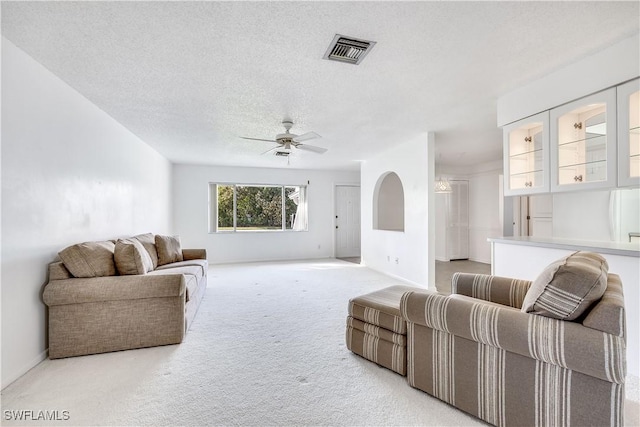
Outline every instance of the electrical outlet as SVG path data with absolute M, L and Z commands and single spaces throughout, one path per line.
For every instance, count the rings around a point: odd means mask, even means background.
M 387 256 L 387 261 L 390 262 L 390 256 Z
M 397 256 L 395 259 L 395 263 L 398 264 L 399 264 L 399 259 Z

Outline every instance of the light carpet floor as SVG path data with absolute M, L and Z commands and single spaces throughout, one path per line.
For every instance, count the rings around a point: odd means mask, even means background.
M 212 266 L 209 271 L 209 287 L 192 327 L 183 344 L 64 359 L 44 361 L 2 392 L 2 425 L 349 425 L 392 425 L 469 426 L 486 424 L 407 385 L 405 378 L 355 355 L 346 349 L 344 335 L 348 299 L 357 295 L 400 283 L 359 265 L 338 260 L 310 261 Z M 56 422 L 19 422 L 7 419 L 7 411 L 67 411 L 69 420 Z M 632 425 L 629 410 L 637 412 L 638 404 L 627 400 L 627 425 Z

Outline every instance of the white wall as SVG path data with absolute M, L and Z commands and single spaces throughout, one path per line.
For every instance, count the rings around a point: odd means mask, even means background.
M 434 193 L 435 213 L 435 224 L 436 224 L 434 237 L 435 243 L 435 259 L 439 261 L 447 262 L 449 261 L 447 236 L 447 230 L 449 222 L 447 212 L 447 200 L 450 196 L 445 193 Z
M 614 45 L 547 75 L 539 79 L 500 97 L 497 102 L 497 123 L 499 127 L 515 121 L 607 88 L 616 85 L 640 76 L 640 51 L 638 47 L 640 43 L 640 35 L 636 34 Z
M 183 247 L 196 248 L 206 248 L 209 261 L 214 264 L 219 263 L 298 259 L 325 258 L 334 256 L 335 218 L 335 184 L 360 184 L 359 172 L 229 167 L 185 165 L 173 165 L 173 223 L 175 233 L 180 235 Z M 208 203 L 209 184 L 213 182 L 256 184 L 302 185 L 308 183 L 308 207 L 309 211 L 308 232 L 253 232 L 231 233 L 209 233 L 209 207 Z
M 499 204 L 500 206 L 499 176 L 502 172 L 502 169 L 475 174 L 469 176 L 469 210 L 470 214 L 469 221 L 469 260 L 491 264 L 491 246 L 487 239 L 491 237 L 496 237 L 501 236 L 503 231 L 500 219 Z
M 610 190 L 600 190 L 598 191 L 584 191 L 553 194 L 553 214 L 552 219 L 553 237 L 597 241 L 609 241 L 613 239 L 610 233 L 609 213 L 610 195 Z
M 467 174 L 461 174 L 459 169 L 446 166 L 438 166 L 436 176 L 441 176 L 453 180 L 469 180 L 469 260 L 491 264 L 491 246 L 487 239 L 491 237 L 503 236 L 503 226 L 501 222 L 500 203 L 500 175 L 502 171 L 502 161 L 477 165 Z M 436 259 L 443 261 L 448 261 L 447 254 L 445 229 L 447 225 L 446 212 L 446 201 L 448 194 L 437 194 L 435 198 L 436 204 Z
M 363 162 L 361 191 L 362 197 L 362 261 L 367 267 L 394 276 L 423 287 L 434 286 L 430 276 L 434 273 L 429 270 L 430 260 L 434 258 L 434 251 L 429 250 L 429 226 L 429 193 L 433 194 L 433 134 L 425 134 L 415 139 L 394 147 L 378 156 Z M 405 209 L 405 222 L 404 232 L 380 230 L 373 230 L 373 198 L 375 186 L 379 178 L 387 172 L 395 172 L 401 180 L 404 191 Z
M 553 194 L 553 237 L 595 241 L 616 241 L 628 242 L 628 232 L 640 232 L 640 188 L 624 188 L 622 189 L 573 192 Z
M 58 251 L 73 243 L 97 239 L 106 239 L 150 231 L 167 234 L 170 230 L 171 165 L 166 159 L 7 40 L 2 38 L 2 266 L 1 274 L 2 324 L 2 388 L 46 357 L 46 310 L 40 296 L 47 279 L 47 264 L 55 259 Z

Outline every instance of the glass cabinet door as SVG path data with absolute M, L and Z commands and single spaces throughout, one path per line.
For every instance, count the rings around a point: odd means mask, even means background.
M 616 139 L 616 95 L 615 88 L 563 105 L 551 111 L 551 171 L 552 175 L 551 186 L 552 191 L 573 190 L 584 188 L 596 188 L 615 187 L 616 169 L 615 149 Z
M 509 125 L 504 127 L 504 143 L 505 195 L 531 194 L 548 191 L 549 187 L 547 160 L 547 156 L 549 144 L 549 117 L 547 111 Z
M 636 79 L 625 84 L 618 86 L 617 90 L 618 112 L 618 186 L 635 186 L 640 185 L 640 79 Z

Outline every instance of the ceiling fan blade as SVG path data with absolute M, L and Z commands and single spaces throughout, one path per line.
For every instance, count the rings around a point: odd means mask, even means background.
M 299 135 L 293 138 L 294 143 L 295 142 L 301 142 L 317 138 L 321 138 L 322 137 L 318 134 L 314 132 L 308 132 L 301 135 Z
M 268 153 L 282 146 L 278 144 L 278 145 L 275 146 L 261 153 L 261 155 L 267 154 Z
M 322 154 L 329 150 L 325 148 L 319 147 L 311 145 L 305 144 L 299 144 L 295 145 L 296 148 L 304 150 L 313 152 L 318 154 Z
M 276 142 L 278 141 L 272 140 L 263 139 L 253 138 L 245 137 L 241 137 L 239 138 L 250 140 L 262 141 L 269 142 Z

